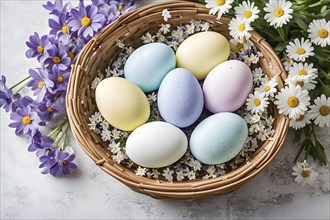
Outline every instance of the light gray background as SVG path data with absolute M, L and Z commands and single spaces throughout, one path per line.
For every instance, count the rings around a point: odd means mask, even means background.
M 38 168 L 39 162 L 33 153 L 27 152 L 27 144 L 25 138 L 15 136 L 14 130 L 6 126 L 10 123 L 9 116 L 1 110 L 1 219 L 57 219 L 61 218 L 70 219 L 100 219 L 159 218 L 170 219 L 187 218 L 261 219 L 265 218 L 270 219 L 329 219 L 329 166 L 316 168 L 319 176 L 315 184 L 304 188 L 293 182 L 292 169 L 293 161 L 299 147 L 293 144 L 293 133 L 290 131 L 285 143 L 280 152 L 262 173 L 235 192 L 199 201 L 179 201 L 157 200 L 134 192 L 95 166 L 92 161 L 80 148 L 71 135 L 70 144 L 75 150 L 77 157 L 76 162 L 79 167 L 70 177 L 62 178 L 56 178 L 41 175 Z M 41 34 L 47 33 L 48 14 L 41 6 L 45 1 L 8 1 L 1 0 L 1 74 L 5 74 L 8 78 L 8 86 L 25 77 L 29 68 L 37 67 L 37 62 L 25 58 L 26 47 L 25 42 L 31 34 L 36 31 Z M 318 135 L 326 148 L 328 157 L 330 157 L 329 148 L 330 148 L 329 129 L 318 130 Z M 144 3 L 153 1 L 141 1 Z

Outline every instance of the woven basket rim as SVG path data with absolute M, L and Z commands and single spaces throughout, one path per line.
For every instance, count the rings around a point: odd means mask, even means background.
M 113 42 L 121 37 L 126 33 L 132 33 L 139 30 L 140 25 L 148 24 L 152 22 L 156 22 L 162 19 L 161 15 L 162 9 L 168 9 L 171 13 L 172 19 L 191 18 L 191 20 L 206 20 L 217 27 L 221 28 L 221 24 L 216 21 L 216 17 L 208 14 L 208 11 L 203 4 L 181 1 L 172 1 L 151 4 L 134 10 L 122 16 L 116 21 L 106 27 L 97 35 L 88 42 L 80 53 L 75 64 L 72 67 L 66 98 L 66 105 L 70 124 L 74 135 L 81 147 L 100 168 L 132 189 L 132 190 L 146 194 L 156 198 L 161 198 L 192 199 L 205 197 L 210 195 L 227 193 L 236 189 L 255 176 L 272 160 L 279 150 L 283 143 L 288 129 L 288 121 L 287 117 L 277 114 L 276 117 L 277 128 L 274 135 L 261 145 L 257 153 L 253 158 L 245 163 L 235 170 L 217 178 L 204 180 L 200 179 L 193 181 L 176 182 L 170 183 L 137 176 L 126 168 L 111 161 L 109 156 L 95 136 L 87 127 L 86 115 L 93 113 L 91 111 L 93 104 L 90 98 L 92 93 L 89 89 L 82 86 L 92 75 L 96 76 L 96 72 L 91 71 L 95 68 L 91 65 L 103 62 L 104 49 L 100 46 L 104 43 Z M 264 38 L 254 31 L 251 31 L 251 39 L 255 44 L 259 50 L 263 52 L 264 58 L 260 60 L 262 67 L 266 73 L 270 73 L 278 79 L 279 83 L 279 87 L 284 87 L 284 80 L 287 75 L 278 57 Z M 228 25 L 229 18 L 222 17 L 220 21 Z M 272 61 L 273 69 L 269 69 L 268 59 Z M 102 56 L 96 54 L 100 52 Z

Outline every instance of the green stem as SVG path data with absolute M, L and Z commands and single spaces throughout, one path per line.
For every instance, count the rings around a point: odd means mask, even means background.
M 11 87 L 8 89 L 11 90 L 13 89 L 22 83 L 23 82 L 32 77 L 30 76 L 28 76 L 22 80 Z
M 285 35 L 283 29 L 284 28 L 278 27 L 277 30 L 283 42 L 286 42 Z
M 295 13 L 307 10 L 308 9 L 316 7 L 321 6 L 324 4 L 323 1 L 324 0 L 320 0 L 320 1 L 310 5 L 308 5 L 300 9 L 296 10 L 295 9 Z
M 20 89 L 16 91 L 13 95 L 15 95 L 21 91 L 27 84 L 26 82 Z

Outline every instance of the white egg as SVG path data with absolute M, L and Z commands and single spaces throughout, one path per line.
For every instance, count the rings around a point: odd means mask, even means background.
M 139 127 L 132 132 L 128 138 L 126 142 L 126 152 L 129 158 L 135 163 L 142 166 L 150 168 L 158 168 L 167 166 L 172 164 L 179 160 L 185 153 L 187 149 L 188 145 L 188 141 L 186 135 L 178 128 L 168 123 L 159 121 L 147 123 Z

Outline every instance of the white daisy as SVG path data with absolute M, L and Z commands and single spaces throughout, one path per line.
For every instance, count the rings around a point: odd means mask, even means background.
M 108 130 L 102 130 L 101 135 L 102 140 L 105 141 L 110 141 L 111 139 L 111 131 L 107 129 Z
M 154 42 L 155 38 L 155 36 L 151 35 L 148 31 L 145 36 L 144 34 L 141 38 L 144 44 L 145 42 L 145 44 L 148 43 Z
M 158 178 L 161 173 L 156 169 L 152 169 L 153 173 L 152 171 L 153 177 L 154 179 L 158 179 Z
M 147 169 L 139 166 L 136 171 L 135 170 L 136 175 L 141 176 L 145 176 Z
M 307 184 L 312 185 L 316 179 L 318 175 L 313 169 L 312 167 L 308 167 L 308 164 L 305 159 L 303 163 L 301 163 L 297 162 L 295 166 L 292 168 L 294 172 L 291 174 L 294 176 L 296 176 L 295 181 L 296 182 L 301 185 L 304 186 Z
M 125 159 L 128 158 L 120 151 L 116 154 L 112 155 L 112 159 L 119 164 Z
M 330 21 L 327 22 L 325 19 L 316 19 L 318 20 L 314 20 L 309 24 L 309 28 L 308 30 L 309 34 L 308 36 L 314 44 L 319 45 L 321 45 L 321 47 L 325 47 L 326 45 L 330 45 Z
M 210 24 L 207 22 L 203 22 L 200 27 L 201 29 L 201 31 L 208 31 L 209 29 Z
M 264 17 L 268 23 L 276 28 L 281 27 L 289 22 L 289 21 L 292 17 L 291 13 L 293 12 L 293 9 L 291 9 L 292 3 L 288 1 L 287 3 L 285 0 L 270 0 L 266 5 L 264 9 L 265 12 L 267 12 Z
M 265 79 L 263 71 L 261 67 L 257 67 L 259 68 L 255 68 L 252 72 L 253 76 L 253 81 L 255 85 L 259 85 L 265 81 L 267 79 Z
M 108 149 L 114 154 L 118 153 L 121 149 L 120 146 L 120 142 L 117 143 L 113 141 L 110 141 L 112 142 L 108 145 Z
M 310 98 L 308 94 L 308 91 L 304 90 L 299 86 L 294 86 L 290 83 L 289 87 L 282 88 L 279 94 L 275 96 L 276 99 L 275 104 L 279 110 L 279 113 L 287 116 L 291 119 L 296 119 L 300 117 L 300 115 L 304 115 L 307 110 L 307 106 L 309 106 L 310 102 Z
M 253 46 L 254 48 L 254 46 L 253 42 L 248 39 L 245 38 L 247 37 L 243 37 L 243 39 L 237 39 L 237 40 L 232 38 L 231 40 L 230 38 L 231 50 L 235 52 L 235 53 L 241 50 L 245 51 L 250 50 Z M 256 54 L 259 56 L 260 58 L 260 54 Z
M 192 22 L 192 24 L 188 25 L 190 24 L 186 25 L 185 24 L 186 29 L 186 33 L 190 35 L 191 34 L 195 33 L 195 26 Z
M 324 127 L 325 125 L 328 127 L 330 127 L 330 97 L 327 98 L 323 93 L 320 97 L 318 97 L 314 100 L 314 104 L 311 108 L 310 112 L 311 118 L 315 120 L 314 122 L 321 127 Z
M 189 180 L 193 180 L 196 179 L 196 176 L 194 171 L 192 169 L 188 174 L 187 176 Z
M 316 68 L 313 68 L 313 64 L 303 63 L 293 63 L 292 66 L 289 71 L 289 77 L 297 76 L 301 76 L 301 77 L 314 79 L 317 77 L 318 71 Z
M 257 139 L 261 141 L 266 141 L 269 136 L 270 136 L 270 132 L 264 129 L 263 129 L 259 131 L 257 135 Z
M 199 161 L 192 158 L 191 158 L 188 164 L 188 165 L 192 167 L 194 171 L 196 171 L 201 170 L 202 166 L 200 162 Z
M 248 40 L 251 35 L 249 32 L 249 31 L 253 30 L 248 21 L 244 19 L 237 18 L 233 18 L 230 22 L 229 25 L 230 35 L 235 39 L 239 41 L 242 41 L 244 37 Z
M 121 131 L 115 128 L 114 128 L 111 133 L 111 137 L 113 137 L 116 141 L 116 139 L 120 139 L 121 135 Z
M 159 33 L 160 32 L 164 34 L 166 34 L 170 32 L 170 29 L 171 25 L 169 24 L 160 24 L 161 28 L 159 29 Z
M 297 119 L 290 119 L 289 126 L 290 127 L 294 128 L 296 130 L 300 129 L 306 126 L 306 125 L 311 123 L 311 121 L 310 114 L 308 113 L 304 114 L 306 115 L 302 115 Z
M 289 70 L 293 63 L 293 60 L 291 59 L 286 55 L 285 54 L 282 60 L 281 60 L 283 64 L 286 71 L 290 71 Z
M 182 169 L 180 169 L 180 170 L 176 172 L 176 177 L 177 181 L 182 181 L 184 178 L 184 174 Z
M 214 14 L 218 13 L 218 19 L 220 19 L 222 15 L 226 13 L 232 8 L 231 4 L 232 4 L 234 0 L 205 0 L 206 4 L 206 6 L 205 7 L 210 9 L 209 14 L 216 15 Z
M 276 87 L 278 84 L 276 80 L 276 78 L 272 78 L 271 80 L 267 81 L 267 80 L 263 82 L 263 84 L 259 87 L 255 89 L 260 92 L 264 92 L 266 96 L 268 96 L 273 97 L 277 91 Z
M 256 64 L 257 64 L 259 60 L 259 56 L 252 53 L 250 56 L 251 63 Z
M 163 170 L 162 176 L 164 176 L 166 180 L 168 180 L 170 182 L 174 181 L 173 180 L 173 175 L 174 171 L 169 169 L 168 166 L 167 168 Z
M 235 9 L 235 13 L 236 17 L 243 18 L 245 18 L 248 22 L 252 22 L 256 20 L 259 16 L 258 15 L 260 11 L 257 6 L 256 7 L 253 1 L 251 4 L 249 0 L 248 1 L 244 1 L 236 7 L 233 9 Z
M 298 38 L 294 39 L 294 42 L 289 42 L 289 43 L 286 48 L 286 52 L 287 52 L 289 58 L 294 59 L 292 60 L 300 61 L 304 62 L 309 56 L 314 56 L 314 49 L 309 39 L 306 39 L 306 41 L 303 37 L 300 42 Z
M 267 107 L 269 103 L 267 98 L 265 97 L 265 93 L 263 92 L 255 91 L 252 95 L 251 93 L 247 99 L 247 110 L 252 112 L 253 113 L 262 114 L 260 113 L 264 112 Z
M 169 9 L 165 9 L 162 11 L 162 15 L 165 22 L 169 21 L 167 20 L 171 18 L 171 15 L 169 11 L 167 10 Z
M 310 78 L 304 77 L 298 75 L 294 75 L 296 76 L 289 77 L 286 79 L 285 80 L 285 84 L 287 85 L 291 84 L 295 86 L 301 86 L 303 90 L 308 90 L 306 91 L 313 90 L 315 88 L 317 81 L 314 80 Z

